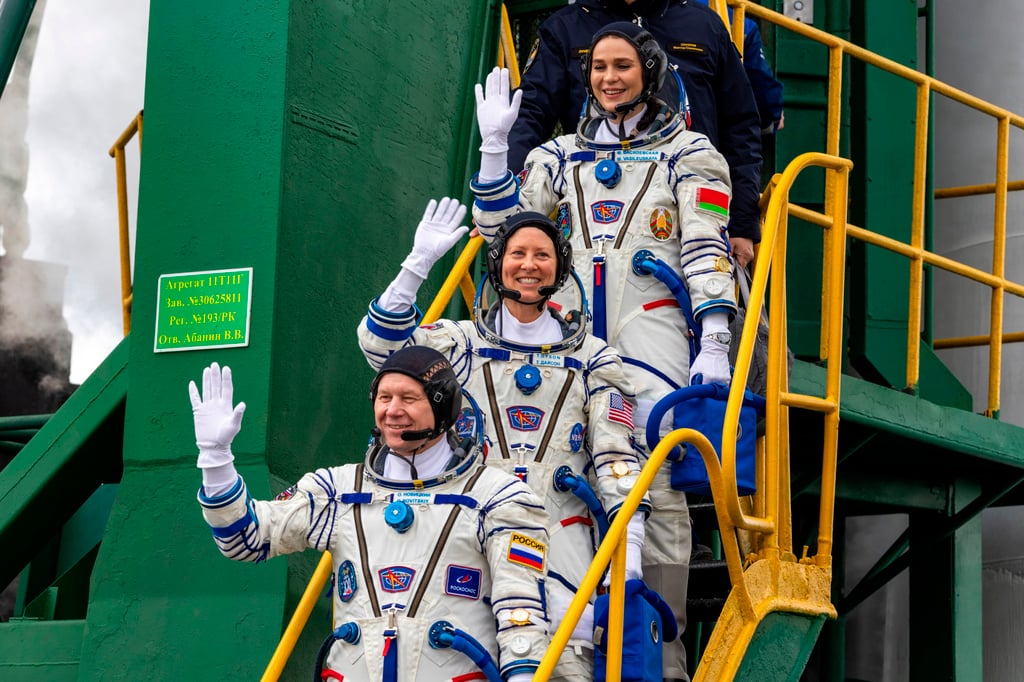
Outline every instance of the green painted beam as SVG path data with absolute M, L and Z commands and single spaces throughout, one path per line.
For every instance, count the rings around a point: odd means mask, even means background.
M 38 622 L 26 619 L 13 619 L 7 623 L 0 623 L 0 678 L 7 682 L 77 682 L 81 679 L 78 674 L 85 621 L 81 620 Z M 45 659 L 38 656 L 41 650 L 46 653 Z
M 910 681 L 955 680 L 959 682 L 982 682 L 984 678 L 982 661 L 983 641 L 982 614 L 982 526 L 980 516 L 965 524 L 954 534 L 944 538 L 927 552 L 912 555 L 910 566 L 910 618 L 909 629 Z M 918 541 L 929 542 L 934 534 L 942 532 L 946 519 L 940 515 L 920 513 L 910 516 L 910 539 L 911 549 Z M 954 484 L 953 513 L 970 505 L 979 493 L 977 485 L 970 481 L 962 480 Z
M 735 677 L 735 682 L 796 682 L 800 679 L 825 620 L 825 616 L 808 616 L 792 613 L 774 612 L 767 615 L 757 627 Z
M 844 375 L 841 380 L 840 431 L 846 421 L 897 435 L 910 441 L 948 452 L 971 456 L 985 463 L 1007 466 L 1016 469 L 1024 469 L 1024 428 L 995 420 L 963 410 L 943 406 L 885 387 Z M 790 389 L 796 393 L 824 396 L 826 370 L 814 364 L 798 361 L 794 363 Z
M 37 0 L 8 0 L 0 3 L 0 96 L 7 83 Z
M 8 584 L 102 483 L 117 482 L 121 469 L 121 441 L 123 430 L 123 415 L 127 384 L 128 341 L 124 340 L 58 410 L 0 474 L 0 545 L 10 549 L 0 554 L 0 584 Z

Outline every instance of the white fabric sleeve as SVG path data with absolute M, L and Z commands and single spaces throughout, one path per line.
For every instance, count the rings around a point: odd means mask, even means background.
M 425 280 L 406 268 L 401 268 L 399 273 L 379 298 L 377 302 L 378 306 L 389 312 L 399 312 L 407 310 L 412 307 L 415 303 L 418 290 Z
M 232 462 L 227 463 L 219 466 L 201 469 L 203 477 L 203 492 L 208 497 L 216 497 L 225 493 L 233 487 L 238 477 L 238 474 Z
M 500 151 L 485 151 L 481 150 L 481 155 L 480 168 L 478 177 L 481 182 L 486 183 L 492 183 L 504 178 L 508 169 L 507 158 L 508 154 L 507 149 Z

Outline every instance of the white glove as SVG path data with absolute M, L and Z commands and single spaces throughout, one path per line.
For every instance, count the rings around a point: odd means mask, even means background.
M 199 451 L 197 466 L 202 469 L 218 467 L 231 463 L 234 458 L 230 447 L 234 437 L 238 434 L 246 405 L 242 402 L 232 408 L 233 396 L 233 386 L 230 368 L 226 366 L 222 368 L 215 362 L 203 370 L 203 388 L 201 397 L 194 381 L 189 381 L 189 392 L 193 410 L 196 440 Z
M 722 343 L 709 337 L 711 334 L 728 331 L 728 316 L 723 311 L 706 315 L 701 321 L 702 328 L 701 349 L 691 366 L 689 375 L 691 385 L 698 383 L 729 383 L 731 376 L 729 361 L 729 344 Z
M 507 682 L 532 682 L 534 675 L 533 673 L 517 673 L 512 675 L 508 678 Z
M 478 124 L 482 140 L 480 150 L 486 152 L 504 152 L 508 150 L 508 135 L 518 115 L 523 91 L 517 90 L 509 100 L 510 89 L 509 70 L 496 67 L 488 74 L 485 82 L 486 90 L 479 84 L 475 85 Z
M 636 512 L 630 520 L 627 527 L 627 536 L 625 578 L 627 580 L 643 578 L 641 554 L 645 539 L 644 517 L 642 513 Z
M 434 264 L 469 231 L 468 227 L 459 225 L 466 213 L 466 207 L 454 199 L 443 197 L 439 203 L 432 198 L 428 204 L 416 231 L 412 250 L 403 262 L 401 266 L 425 280 Z
M 643 575 L 642 568 L 642 550 L 645 539 L 645 531 L 643 513 L 637 512 L 630 519 L 627 525 L 625 580 L 642 579 Z M 606 573 L 603 583 L 605 587 L 610 586 L 611 574 L 610 570 Z
M 482 141 L 480 146 L 481 158 L 479 177 L 481 181 L 486 182 L 501 180 L 507 174 L 508 135 L 518 115 L 522 94 L 522 90 L 517 90 L 509 100 L 510 87 L 508 70 L 496 68 L 486 78 L 486 92 L 479 83 L 475 87 L 477 106 L 477 119 Z
M 557 590 L 550 590 L 548 595 L 550 626 L 552 635 L 564 619 L 572 599 Z M 594 628 L 593 604 L 587 603 L 569 639 L 592 641 Z

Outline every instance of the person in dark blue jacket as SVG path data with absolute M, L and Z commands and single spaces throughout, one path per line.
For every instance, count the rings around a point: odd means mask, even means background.
M 744 22 L 744 42 L 743 61 L 747 76 L 752 88 L 760 117 L 761 133 L 767 135 L 773 134 L 782 128 L 784 124 L 783 85 L 775 76 L 764 55 L 762 38 L 757 22 L 747 16 Z M 708 5 L 708 0 L 696 0 L 702 4 Z M 732 8 L 728 8 L 730 20 L 732 16 Z
M 522 169 L 528 152 L 551 137 L 557 122 L 566 133 L 575 131 L 586 96 L 580 68 L 580 56 L 588 50 L 593 35 L 603 26 L 616 21 L 634 21 L 652 33 L 681 71 L 691 110 L 691 129 L 706 135 L 729 163 L 732 188 L 729 233 L 733 254 L 741 267 L 753 258 L 753 245 L 760 240 L 759 197 L 762 158 L 760 124 L 757 105 L 742 62 L 719 15 L 694 0 L 579 0 L 553 13 L 539 28 L 538 40 L 524 69 L 520 114 L 510 134 L 508 165 L 514 173 Z

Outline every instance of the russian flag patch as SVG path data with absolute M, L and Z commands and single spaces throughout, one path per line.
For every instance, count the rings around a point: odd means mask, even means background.
M 695 208 L 727 218 L 729 214 L 729 194 L 707 187 L 701 187 L 697 189 L 695 201 Z
M 546 549 L 546 545 L 530 537 L 519 533 L 512 533 L 509 547 L 508 558 L 510 562 L 526 566 L 538 571 L 543 571 Z

